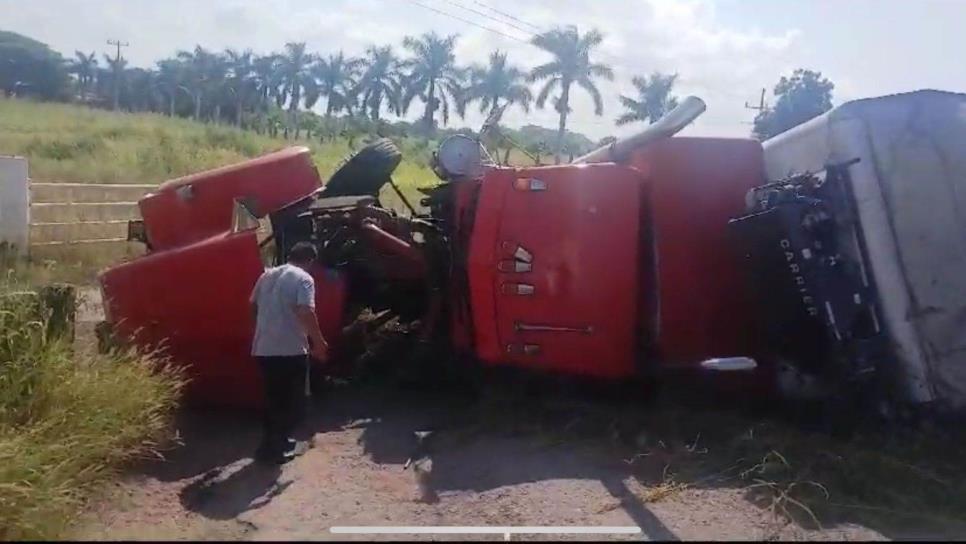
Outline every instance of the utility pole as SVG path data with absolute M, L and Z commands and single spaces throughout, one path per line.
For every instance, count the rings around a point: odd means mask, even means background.
M 116 53 L 113 78 L 113 110 L 116 111 L 119 109 L 120 77 L 120 73 L 121 47 L 130 47 L 129 43 L 118 40 L 108 40 L 107 45 L 116 46 Z
M 757 106 L 749 104 L 746 100 L 745 104 L 745 108 L 759 112 L 759 114 L 767 110 L 767 105 L 765 101 L 766 88 L 762 88 L 760 98 L 759 104 Z M 752 123 L 746 123 L 749 124 L 754 124 Z

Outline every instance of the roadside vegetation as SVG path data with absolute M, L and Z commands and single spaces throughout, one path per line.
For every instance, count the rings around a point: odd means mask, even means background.
M 8 279 L 0 280 L 0 540 L 58 538 L 101 483 L 112 477 L 125 462 L 153 452 L 169 438 L 169 417 L 176 405 L 182 381 L 179 372 L 147 356 L 122 350 L 109 355 L 75 353 L 63 315 L 50 309 L 67 307 L 40 301 L 53 300 Z

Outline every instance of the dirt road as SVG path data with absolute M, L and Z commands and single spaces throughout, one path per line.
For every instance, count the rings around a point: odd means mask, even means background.
M 553 539 L 674 540 L 764 539 L 853 540 L 893 538 L 962 538 L 966 531 L 961 525 L 912 529 L 906 521 L 882 523 L 850 511 L 821 514 L 820 520 L 784 510 L 750 491 L 755 480 L 742 474 L 774 446 L 761 437 L 784 432 L 773 424 L 720 409 L 715 403 L 696 413 L 673 406 L 641 406 L 635 389 L 630 403 L 596 392 L 589 398 L 570 389 L 535 392 L 512 381 L 485 386 L 479 396 L 429 383 L 415 388 L 379 381 L 328 387 L 312 401 L 303 434 L 314 439 L 315 448 L 282 468 L 266 468 L 249 459 L 259 438 L 258 416 L 185 410 L 176 422 L 181 444 L 165 452 L 165 459 L 148 461 L 134 467 L 81 518 L 71 536 L 81 539 L 153 539 L 344 540 L 348 536 L 331 534 L 333 526 L 601 526 L 640 527 L 639 535 L 565 535 Z M 417 503 L 413 473 L 402 466 L 414 447 L 414 430 L 435 429 L 432 482 L 441 499 L 435 504 Z M 78 317 L 78 340 L 90 345 L 93 323 L 101 318 L 98 292 L 85 289 Z M 379 539 L 439 540 L 455 538 L 501 540 L 503 536 L 424 535 L 419 537 L 383 536 Z M 799 436 L 803 444 L 817 444 L 807 435 Z M 766 478 L 766 461 L 755 478 Z M 550 539 L 527 534 L 513 539 Z M 399 355 L 389 343 L 386 352 Z
M 876 539 L 884 536 L 862 526 L 842 525 L 811 531 L 750 503 L 740 485 L 693 485 L 680 489 L 664 477 L 644 478 L 626 450 L 599 438 L 559 442 L 552 434 L 517 426 L 506 431 L 476 427 L 472 432 L 457 432 L 451 423 L 434 451 L 433 485 L 441 496 L 437 504 L 417 504 L 412 473 L 402 468 L 412 446 L 411 431 L 453 421 L 453 414 L 465 409 L 460 399 L 428 397 L 425 392 L 393 393 L 383 387 L 353 387 L 330 392 L 314 403 L 307 428 L 315 438 L 316 448 L 281 469 L 259 467 L 248 458 L 258 439 L 258 426 L 247 418 L 186 413 L 179 419 L 184 445 L 168 454 L 168 460 L 139 467 L 79 526 L 77 537 L 91 539 L 210 539 L 233 538 L 257 540 L 303 539 L 320 540 L 345 538 L 329 533 L 332 526 L 640 526 L 641 535 L 610 536 L 606 539 Z M 503 414 L 512 420 L 525 420 L 527 415 Z M 488 539 L 503 540 L 502 535 L 489 535 Z

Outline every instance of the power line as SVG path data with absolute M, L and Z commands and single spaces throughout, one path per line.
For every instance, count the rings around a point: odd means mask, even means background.
M 762 112 L 767 109 L 766 102 L 765 103 L 766 88 L 762 88 L 761 92 L 760 101 L 758 106 L 754 106 L 750 104 L 746 101 L 745 104 L 745 108 L 758 111 L 758 112 Z
M 130 47 L 130 44 L 126 42 L 122 42 L 119 40 L 107 40 L 107 44 L 112 46 L 116 46 L 117 48 L 116 58 L 116 62 L 119 62 L 121 57 L 121 47 Z
M 766 88 L 762 88 L 761 93 L 759 105 L 755 106 L 750 104 L 746 101 L 745 104 L 745 108 L 752 110 L 757 111 L 756 120 L 758 115 L 760 115 L 767 111 L 768 107 L 765 100 Z M 753 122 L 744 122 L 744 124 L 752 125 L 756 123 Z
M 489 10 L 502 16 L 528 26 L 538 31 L 542 31 L 543 29 L 537 25 L 533 24 L 507 13 L 497 9 L 483 2 L 476 0 L 474 0 L 474 4 Z
M 501 20 L 494 17 L 493 16 L 452 0 L 442 0 L 445 2 L 456 7 L 470 12 L 479 15 L 497 23 L 506 25 L 526 33 L 530 35 L 534 34 L 533 31 L 527 29 L 510 22 Z
M 528 41 L 519 38 L 464 18 L 454 14 L 442 11 L 438 9 L 415 0 L 408 0 L 412 3 L 423 8 L 451 18 L 465 23 L 519 42 L 529 44 Z

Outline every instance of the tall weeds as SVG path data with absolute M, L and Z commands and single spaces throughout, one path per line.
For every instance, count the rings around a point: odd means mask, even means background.
M 109 355 L 74 355 L 68 338 L 49 335 L 47 322 L 51 315 L 34 292 L 23 290 L 7 281 L 0 282 L 0 539 L 39 539 L 60 537 L 74 515 L 100 483 L 114 475 L 123 463 L 139 456 L 150 455 L 167 437 L 169 418 L 178 401 L 182 378 L 176 370 L 160 361 L 132 351 L 119 351 Z

